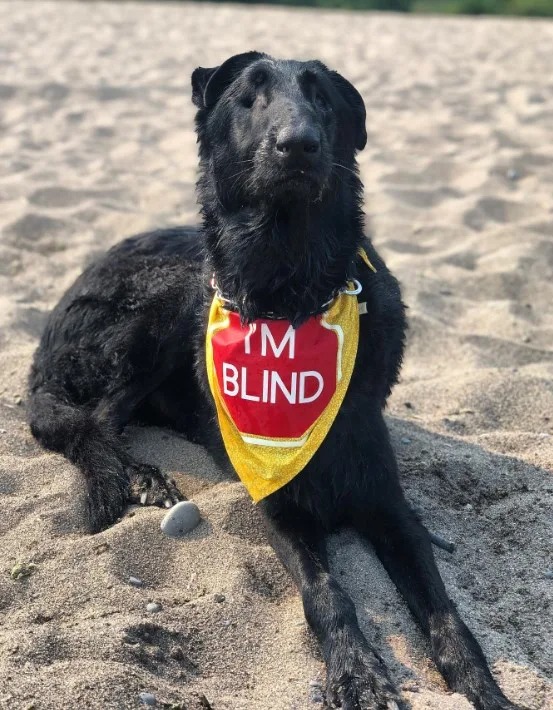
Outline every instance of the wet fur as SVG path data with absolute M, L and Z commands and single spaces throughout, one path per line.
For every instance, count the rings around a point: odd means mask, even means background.
M 200 148 L 199 200 L 202 208 L 203 229 L 175 228 L 140 235 L 120 243 L 84 271 L 52 312 L 36 353 L 30 377 L 30 423 L 33 434 L 47 448 L 62 453 L 79 467 L 86 484 L 89 528 L 95 533 L 116 522 L 130 500 L 161 505 L 181 498 L 176 487 L 157 470 L 130 459 L 119 436 L 126 425 L 135 420 L 171 427 L 206 445 L 220 465 L 229 468 L 205 375 L 204 345 L 207 311 L 213 294 L 209 285 L 214 272 L 220 289 L 240 304 L 240 315 L 246 323 L 271 310 L 299 325 L 352 276 L 360 280 L 368 314 L 361 316 L 359 347 L 351 383 L 340 411 L 326 439 L 306 468 L 293 481 L 261 503 L 269 540 L 299 588 L 309 624 L 319 640 L 327 668 L 327 704 L 350 710 L 401 707 L 401 701 L 380 657 L 360 632 L 353 603 L 329 573 L 325 547 L 326 534 L 347 523 L 372 545 L 430 642 L 432 657 L 452 689 L 465 694 L 480 710 L 514 710 L 492 678 L 481 650 L 447 596 L 435 564 L 428 534 L 405 502 L 382 410 L 400 371 L 406 326 L 399 285 L 364 234 L 361 185 L 354 156 L 366 141 L 364 104 L 351 84 L 319 63 L 277 62 L 257 52 L 232 57 L 219 68 L 195 70 L 192 81 Z M 283 167 L 272 156 L 275 136 L 286 122 L 310 121 L 322 137 L 320 151 L 307 180 L 299 179 L 292 190 L 280 177 Z M 378 272 L 372 273 L 356 256 L 362 244 Z M 324 93 L 331 109 L 316 97 L 314 86 Z

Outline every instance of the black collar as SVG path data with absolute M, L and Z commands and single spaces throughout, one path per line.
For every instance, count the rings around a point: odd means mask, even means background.
M 334 289 L 329 299 L 324 302 L 315 309 L 306 314 L 309 318 L 326 312 L 334 302 L 338 296 L 344 293 L 350 295 L 356 295 L 362 292 L 362 284 L 356 279 L 350 279 L 344 286 Z M 215 274 L 213 274 L 210 284 L 215 293 L 216 297 L 223 303 L 225 309 L 240 314 L 240 303 L 225 296 L 218 287 Z M 273 312 L 261 313 L 258 317 L 271 320 L 285 320 L 287 317 L 277 315 Z M 349 286 L 353 283 L 353 289 Z
M 327 300 L 315 309 L 306 314 L 309 318 L 323 313 L 327 311 L 333 303 L 337 297 L 343 293 L 350 295 L 357 295 L 361 293 L 362 287 L 360 281 L 354 278 L 348 278 L 343 286 L 334 289 Z M 216 296 L 224 305 L 225 309 L 236 313 L 241 314 L 241 304 L 237 301 L 224 295 L 220 290 L 217 281 L 215 272 L 213 273 L 210 283 L 211 287 L 214 291 Z M 364 249 L 360 248 L 358 252 L 358 256 L 362 261 L 372 272 L 376 273 L 376 269 L 370 261 Z M 279 316 L 272 312 L 265 312 L 257 317 L 272 320 L 285 320 L 286 316 Z

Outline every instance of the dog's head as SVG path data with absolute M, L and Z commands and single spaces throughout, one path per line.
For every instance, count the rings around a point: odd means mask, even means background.
M 347 80 L 318 61 L 305 62 L 276 60 L 265 54 L 254 51 L 233 56 L 216 68 L 197 68 L 192 75 L 192 99 L 198 110 L 196 119 L 202 163 L 213 172 L 220 198 L 226 203 L 253 204 L 260 200 L 291 200 L 314 201 L 323 195 L 334 171 L 354 168 L 354 153 L 365 146 L 367 137 L 365 127 L 365 106 L 359 93 Z

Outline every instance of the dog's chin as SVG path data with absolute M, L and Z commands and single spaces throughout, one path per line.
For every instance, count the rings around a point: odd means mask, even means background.
M 324 178 L 319 172 L 302 170 L 290 171 L 276 180 L 272 187 L 275 199 L 284 199 L 289 201 L 304 202 L 311 202 L 314 200 L 319 199 L 324 190 L 326 182 Z
M 271 200 L 277 203 L 309 203 L 319 199 L 324 192 L 328 179 L 325 171 L 319 168 L 295 168 L 284 170 L 276 170 L 270 174 L 265 173 L 264 188 L 264 196 L 269 195 Z

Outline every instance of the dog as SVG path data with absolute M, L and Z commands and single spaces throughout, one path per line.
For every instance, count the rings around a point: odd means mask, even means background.
M 399 285 L 364 233 L 363 192 L 355 156 L 367 143 L 365 104 L 352 83 L 320 62 L 281 61 L 254 50 L 231 57 L 217 68 L 196 68 L 191 77 L 201 164 L 198 188 L 203 228 L 172 228 L 135 236 L 117 245 L 85 270 L 51 313 L 31 368 L 29 391 L 30 428 L 45 448 L 62 453 L 80 469 L 85 481 L 89 528 L 94 534 L 117 522 L 129 502 L 170 506 L 183 498 L 173 481 L 156 468 L 133 460 L 122 445 L 121 431 L 133 420 L 171 427 L 207 447 L 219 465 L 239 473 L 260 507 L 270 543 L 301 592 L 306 619 L 320 644 L 327 670 L 326 705 L 351 710 L 405 707 L 380 656 L 361 634 L 353 603 L 329 571 L 325 547 L 327 534 L 346 524 L 373 547 L 429 642 L 433 659 L 451 689 L 465 695 L 479 710 L 517 710 L 494 681 L 481 648 L 450 601 L 434 560 L 429 535 L 404 497 L 382 409 L 399 374 L 404 348 L 406 321 Z

